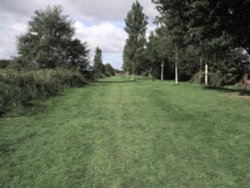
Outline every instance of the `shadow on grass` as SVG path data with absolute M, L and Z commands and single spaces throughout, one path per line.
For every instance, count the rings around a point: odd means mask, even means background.
M 239 96 L 250 96 L 250 90 L 242 89 L 225 88 L 221 87 L 217 87 L 207 86 L 209 87 L 204 87 L 204 89 L 209 90 L 213 90 L 221 92 L 230 93 L 239 93 Z

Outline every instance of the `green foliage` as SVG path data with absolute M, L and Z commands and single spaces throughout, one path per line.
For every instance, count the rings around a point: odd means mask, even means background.
M 0 69 L 4 69 L 8 67 L 12 62 L 11 60 L 0 60 Z
M 108 64 L 105 64 L 105 75 L 107 76 L 111 76 L 115 75 L 115 71 L 111 64 L 110 63 L 106 63 Z
M 216 0 L 206 1 L 195 0 L 193 1 L 186 1 L 186 5 L 188 8 L 187 14 L 188 16 L 187 20 L 192 31 L 192 35 L 197 39 L 203 40 L 208 38 L 210 39 L 214 38 L 218 38 L 223 35 L 228 35 L 232 38 L 232 42 L 235 47 L 245 48 L 250 55 L 250 38 L 248 34 L 250 30 L 250 20 L 249 22 L 250 12 L 249 14 L 250 3 L 248 0 L 236 1 L 214 1 Z
M 4 114 L 20 106 L 23 107 L 28 107 L 33 106 L 35 101 L 41 98 L 53 96 L 59 93 L 65 88 L 82 86 L 86 84 L 88 80 L 95 80 L 88 59 L 89 50 L 86 43 L 81 43 L 81 41 L 77 39 L 73 39 L 74 33 L 73 23 L 67 16 L 62 14 L 62 6 L 49 6 L 44 10 L 39 10 L 35 11 L 35 14 L 28 23 L 28 29 L 26 33 L 18 37 L 17 45 L 18 57 L 14 58 L 6 70 L 0 72 L 0 84 L 1 88 L 0 95 L 0 115 Z M 10 62 L 2 61 L 0 63 L 0 68 L 6 68 L 6 64 Z
M 85 85 L 87 82 L 80 73 L 75 71 L 63 69 L 47 70 L 43 70 L 23 71 L 18 72 L 13 69 L 8 69 L 0 72 L 0 84 L 1 88 L 0 93 L 0 114 L 4 114 L 12 110 L 17 106 L 21 106 L 26 107 L 33 106 L 34 101 L 41 98 L 47 97 L 54 96 L 60 92 L 65 88 L 70 87 L 77 87 Z
M 198 73 L 200 72 L 198 72 L 194 74 L 192 78 L 191 78 L 189 82 L 193 84 L 201 84 L 202 82 L 203 80 L 204 82 L 204 72 Z
M 12 86 L 1 81 L 0 82 L 0 112 L 0 116 L 4 115 L 5 113 L 10 111 L 16 104 L 14 101 L 16 101 L 16 93 L 17 95 L 19 91 L 18 88 L 16 88 Z
M 156 7 L 160 14 L 158 21 L 162 26 L 166 32 L 163 33 L 162 38 L 167 38 L 168 44 L 169 47 L 174 50 L 174 52 L 171 58 L 174 60 L 175 76 L 175 80 L 176 84 L 178 84 L 179 76 L 179 71 L 181 55 L 180 55 L 184 48 L 188 46 L 188 37 L 187 33 L 188 29 L 188 26 L 185 20 L 185 14 L 186 6 L 185 1 L 181 1 L 161 0 L 155 0 L 157 1 L 152 1 L 155 3 Z M 165 49 L 163 51 L 166 55 Z
M 215 85 L 235 84 L 243 74 L 249 61 L 249 57 L 244 54 L 243 48 L 248 51 L 250 45 L 245 42 L 249 40 L 249 35 L 246 34 L 248 30 L 249 22 L 247 11 L 242 11 L 249 7 L 250 3 L 246 1 L 236 2 L 195 0 L 196 1 L 191 1 L 185 0 L 181 1 L 161 0 L 153 0 L 160 14 L 156 21 L 162 25 L 156 30 L 156 38 L 161 39 L 158 41 L 164 41 L 164 39 L 169 42 L 162 45 L 160 43 L 156 44 L 155 51 L 159 51 L 158 55 L 166 52 L 167 56 L 168 62 L 173 62 L 175 57 L 176 67 L 178 64 L 178 72 L 181 80 L 186 80 L 191 78 L 197 71 L 204 71 L 205 64 L 208 64 L 209 68 L 210 84 Z M 158 70 L 160 65 L 157 55 L 154 55 L 153 60 L 151 56 L 151 61 L 157 62 L 156 65 Z M 172 75 L 173 70 L 170 70 L 167 75 Z M 176 53 L 174 54 L 172 49 L 176 49 Z M 234 24 L 239 27 L 233 27 Z M 163 50 L 158 47 L 162 46 Z M 172 69 L 173 66 L 168 66 Z
M 69 68 L 73 67 L 79 70 L 80 71 L 85 71 L 87 68 L 89 64 L 89 62 L 88 58 L 89 50 L 87 47 L 87 43 L 83 43 L 83 45 L 80 40 L 76 39 L 75 39 L 71 41 L 70 41 L 67 46 L 66 51 L 68 59 L 67 61 L 67 65 Z
M 127 17 L 125 20 L 125 31 L 126 31 L 128 35 L 128 39 L 126 40 L 126 44 L 124 48 L 123 55 L 123 66 L 124 70 L 129 72 L 131 74 L 136 74 L 142 71 L 141 69 L 144 65 L 143 64 L 143 57 L 145 49 L 146 44 L 146 40 L 145 36 L 148 22 L 147 21 L 147 17 L 143 12 L 143 8 L 139 3 L 137 0 L 132 6 L 132 9 L 128 12 Z
M 74 34 L 74 29 L 72 26 L 72 21 L 68 19 L 68 16 L 62 14 L 62 6 L 56 6 L 52 7 L 48 6 L 46 10 L 39 10 L 35 11 L 35 15 L 31 19 L 28 24 L 28 32 L 18 37 L 17 46 L 20 61 L 21 61 L 25 64 L 37 65 L 41 68 L 47 68 L 64 67 L 71 66 L 76 67 L 85 68 L 88 62 L 87 59 L 89 50 L 87 50 L 86 43 L 82 44 L 78 39 L 73 40 L 72 38 Z
M 103 58 L 102 55 L 102 50 L 98 47 L 97 46 L 95 53 L 94 60 L 94 64 L 93 68 L 95 72 L 95 75 L 98 77 L 103 77 L 101 76 L 105 74 L 105 66 L 104 66 L 102 58 Z
M 170 0 L 155 0 L 157 1 L 152 1 L 155 3 L 156 7 L 160 14 L 160 19 L 158 20 L 161 24 L 165 25 L 168 31 L 168 36 L 172 43 L 173 47 L 183 48 L 186 43 L 187 33 L 188 28 L 185 21 L 185 17 L 186 5 L 185 1 L 178 0 L 174 1 Z

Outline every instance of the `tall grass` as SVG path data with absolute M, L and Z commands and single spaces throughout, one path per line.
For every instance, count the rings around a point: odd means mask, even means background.
M 13 109 L 18 106 L 26 107 L 33 106 L 33 103 L 36 99 L 53 96 L 61 92 L 64 88 L 73 87 L 77 87 L 85 85 L 87 81 L 81 74 L 76 71 L 70 70 L 60 69 L 48 70 L 42 69 L 44 70 L 18 71 L 11 69 L 7 69 L 3 70 L 0 70 L 0 117 Z

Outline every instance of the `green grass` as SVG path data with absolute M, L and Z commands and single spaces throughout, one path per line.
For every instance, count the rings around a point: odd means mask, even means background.
M 177 87 L 171 82 L 140 80 L 136 82 L 127 82 L 121 77 L 112 77 L 79 89 L 70 89 L 61 96 L 56 97 L 47 101 L 45 109 L 40 114 L 0 119 L 0 168 L 0 187 L 42 187 L 64 187 L 75 188 L 84 187 L 117 188 L 122 187 L 187 188 L 250 188 L 250 97 L 239 97 L 235 93 L 205 89 L 197 85 L 181 84 Z

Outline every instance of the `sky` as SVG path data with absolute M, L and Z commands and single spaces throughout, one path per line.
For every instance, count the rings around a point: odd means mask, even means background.
M 40 9 L 44 10 L 49 5 L 62 5 L 64 14 L 68 15 L 71 20 L 74 21 L 73 25 L 75 28 L 75 37 L 79 39 L 83 42 L 87 42 L 88 46 L 91 51 L 89 59 L 92 61 L 94 52 L 97 46 L 101 48 L 103 52 L 103 63 L 111 63 L 116 68 L 121 69 L 122 65 L 122 53 L 127 36 L 126 32 L 124 30 L 124 19 L 126 18 L 127 14 L 135 0 L 0 0 L 0 34 L 1 38 L 0 43 L 0 59 L 9 59 L 16 55 L 16 37 L 26 31 L 28 22 L 34 14 L 34 11 Z M 152 4 L 151 0 L 138 0 L 140 4 L 144 7 L 144 12 L 149 18 L 149 22 L 147 34 L 154 29 L 153 21 L 157 13 L 154 4 Z

